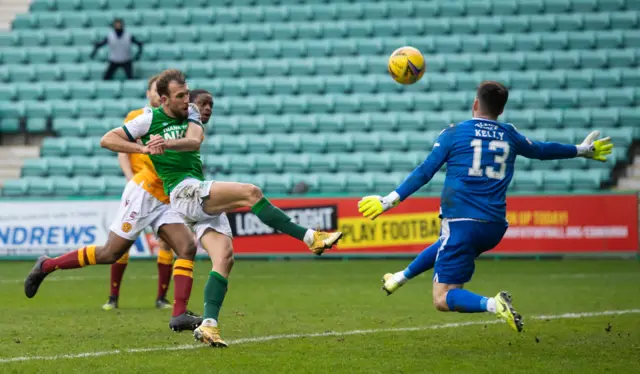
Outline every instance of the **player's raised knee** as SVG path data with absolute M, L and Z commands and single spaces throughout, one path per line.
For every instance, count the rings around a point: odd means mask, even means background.
M 197 251 L 197 246 L 195 241 L 191 237 L 178 245 L 174 249 L 178 258 L 185 259 L 193 260 Z
M 258 186 L 251 184 L 242 184 L 243 194 L 247 202 L 247 206 L 253 206 L 264 197 L 262 190 Z
M 449 309 L 446 298 L 446 293 L 442 294 L 433 296 L 433 302 L 436 309 L 436 310 L 444 312 L 449 311 Z

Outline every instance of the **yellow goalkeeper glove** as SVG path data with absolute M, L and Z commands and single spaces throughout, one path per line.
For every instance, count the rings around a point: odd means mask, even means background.
M 386 211 L 398 205 L 400 201 L 398 194 L 395 191 L 385 197 L 374 195 L 363 197 L 358 203 L 358 210 L 363 216 L 373 220 L 381 214 Z
M 577 146 L 578 151 L 577 155 L 583 157 L 603 162 L 606 162 L 607 156 L 611 154 L 614 145 L 611 142 L 610 137 L 606 137 L 601 139 L 597 139 L 600 135 L 600 131 L 593 131 L 586 137 L 582 143 Z

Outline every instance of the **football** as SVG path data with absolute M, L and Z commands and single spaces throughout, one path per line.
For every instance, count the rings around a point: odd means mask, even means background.
M 422 54 L 418 49 L 408 46 L 397 48 L 390 56 L 388 62 L 388 72 L 394 80 L 401 84 L 412 84 L 420 80 L 424 73 L 426 68 L 425 60 Z

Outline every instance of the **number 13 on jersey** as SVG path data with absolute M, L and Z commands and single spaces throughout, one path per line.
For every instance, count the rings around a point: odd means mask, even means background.
M 468 176 L 481 177 L 486 174 L 487 178 L 497 179 L 499 180 L 504 178 L 506 169 L 506 162 L 509 155 L 509 149 L 510 151 L 509 143 L 501 140 L 490 140 L 488 146 L 489 151 L 497 152 L 501 150 L 501 154 L 496 154 L 494 157 L 493 163 L 499 166 L 498 172 L 493 166 L 486 166 L 484 170 L 481 167 L 483 144 L 483 139 L 473 139 L 470 144 L 473 149 L 473 157 L 472 166 L 468 171 Z

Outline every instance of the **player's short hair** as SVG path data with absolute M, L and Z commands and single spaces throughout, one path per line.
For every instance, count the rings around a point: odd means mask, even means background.
M 190 91 L 189 96 L 189 101 L 190 103 L 194 103 L 198 97 L 199 96 L 205 94 L 212 95 L 210 92 L 205 89 L 194 89 Z
M 151 88 L 156 81 L 157 83 L 158 77 L 159 79 L 159 74 L 153 76 L 148 79 L 147 90 L 151 90 Z
M 487 114 L 497 117 L 502 113 L 508 100 L 508 89 L 501 83 L 494 81 L 484 81 L 479 85 L 476 96 L 480 105 L 481 111 Z
M 186 84 L 186 80 L 185 76 L 183 72 L 177 69 L 168 69 L 159 74 L 157 79 L 156 84 L 157 91 L 160 96 L 169 96 L 169 85 L 172 81 L 182 85 Z

